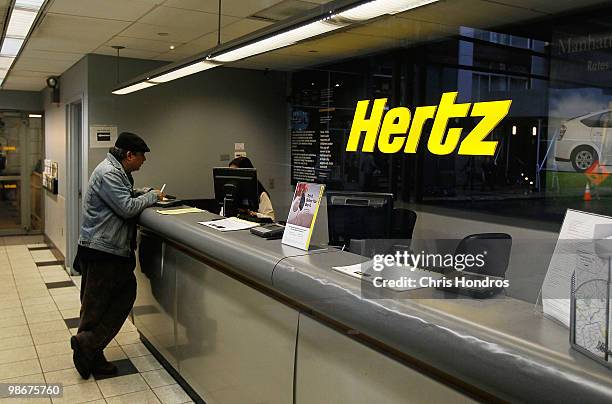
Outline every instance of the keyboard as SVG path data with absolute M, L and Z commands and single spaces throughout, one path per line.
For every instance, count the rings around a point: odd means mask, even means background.
M 262 218 L 256 216 L 252 216 L 248 214 L 240 213 L 236 217 L 240 219 L 256 223 L 261 223 L 265 224 L 269 223 L 273 223 L 272 219 L 268 217 Z

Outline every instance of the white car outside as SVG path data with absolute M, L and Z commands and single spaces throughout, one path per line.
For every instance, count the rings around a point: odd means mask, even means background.
M 555 161 L 560 162 L 570 162 L 574 170 L 578 172 L 583 172 L 587 169 L 597 160 L 602 165 L 612 164 L 612 109 L 606 109 L 570 119 L 564 122 L 559 129 L 559 134 L 555 146 Z

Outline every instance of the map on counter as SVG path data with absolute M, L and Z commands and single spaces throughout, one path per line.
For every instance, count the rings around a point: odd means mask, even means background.
M 578 251 L 578 256 L 575 274 L 574 298 L 574 321 L 572 325 L 575 344 L 604 360 L 608 360 L 609 343 L 607 339 L 609 324 L 608 302 L 609 276 L 608 263 L 598 257 L 591 251 Z

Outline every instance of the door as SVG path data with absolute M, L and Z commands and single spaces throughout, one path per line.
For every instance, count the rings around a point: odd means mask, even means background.
M 0 111 L 0 235 L 24 234 L 42 231 L 42 194 L 40 186 L 42 177 L 41 173 L 42 143 L 42 115 L 11 111 Z
M 66 267 L 71 268 L 76 253 L 78 240 L 82 217 L 82 205 L 83 161 L 82 112 L 82 101 L 78 100 L 66 105 L 67 148 L 67 166 L 66 185 L 67 189 L 66 198 L 67 211 L 66 218 L 67 239 L 66 252 Z

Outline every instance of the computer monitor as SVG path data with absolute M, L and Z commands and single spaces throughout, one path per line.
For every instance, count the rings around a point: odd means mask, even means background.
M 329 241 L 330 245 L 350 247 L 350 239 L 387 239 L 391 238 L 393 207 L 393 194 L 386 193 L 353 192 L 347 191 L 327 191 L 327 208 Z
M 213 170 L 213 175 L 215 194 L 215 198 L 218 204 L 223 206 L 223 213 L 225 217 L 237 216 L 239 208 L 243 208 L 257 211 L 259 204 L 259 193 L 256 169 L 250 168 L 238 168 L 216 167 Z

